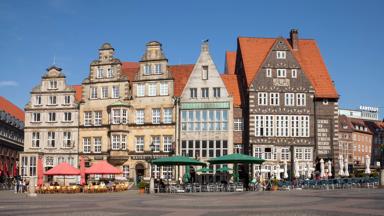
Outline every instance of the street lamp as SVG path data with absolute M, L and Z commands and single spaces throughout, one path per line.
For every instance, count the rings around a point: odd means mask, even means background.
M 152 162 L 154 158 L 154 154 L 155 146 L 153 142 L 150 145 L 151 152 L 150 167 L 150 191 L 149 191 L 152 195 L 154 192 L 154 182 L 152 166 Z

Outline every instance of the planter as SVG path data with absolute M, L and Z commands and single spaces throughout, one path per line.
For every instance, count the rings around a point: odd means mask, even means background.
M 273 191 L 277 191 L 278 190 L 278 186 L 277 185 L 273 185 L 271 189 Z
M 139 192 L 140 194 L 144 194 L 145 192 L 145 188 L 139 188 Z

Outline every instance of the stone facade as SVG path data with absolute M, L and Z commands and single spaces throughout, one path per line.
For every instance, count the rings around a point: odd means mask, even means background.
M 66 84 L 65 76 L 62 72 L 62 69 L 54 66 L 47 69 L 47 73 L 43 76 L 40 84 L 32 89 L 30 101 L 25 107 L 25 128 L 24 151 L 20 156 L 20 175 L 24 177 L 35 177 L 37 173 L 37 167 L 38 157 L 42 160 L 45 171 L 53 167 L 62 162 L 69 162 L 73 167 L 78 167 L 78 132 L 79 128 L 78 121 L 78 112 L 79 108 L 76 99 L 76 87 L 70 86 Z

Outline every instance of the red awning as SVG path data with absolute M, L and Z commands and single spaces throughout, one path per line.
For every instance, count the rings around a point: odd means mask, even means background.
M 88 174 L 121 174 L 122 172 L 120 169 L 116 168 L 110 164 L 106 161 L 101 161 L 94 164 L 89 168 L 85 170 L 85 173 Z
M 80 175 L 80 171 L 77 169 L 73 167 L 69 164 L 65 162 L 59 164 L 58 165 L 44 173 L 44 175 Z

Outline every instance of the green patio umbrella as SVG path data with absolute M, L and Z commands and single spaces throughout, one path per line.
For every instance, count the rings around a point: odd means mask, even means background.
M 169 157 L 165 157 L 159 158 L 152 160 L 152 164 L 160 166 L 177 165 L 193 165 L 202 166 L 206 166 L 206 163 L 199 161 L 189 157 L 183 156 L 173 156 Z
M 239 163 L 250 164 L 261 164 L 265 161 L 262 159 L 247 155 L 235 153 L 236 154 L 223 155 L 225 156 L 217 157 L 209 160 L 207 161 L 211 164 L 226 164 L 231 163 L 229 164 L 234 164 L 234 170 L 233 175 L 235 182 L 238 182 L 239 177 L 237 164 Z
M 227 172 L 234 169 L 227 167 L 222 167 L 217 169 L 216 168 L 216 172 Z
M 183 176 L 183 181 L 184 183 L 188 183 L 191 177 L 190 172 L 190 167 L 191 166 L 187 165 L 185 167 L 185 174 Z
M 205 167 L 199 169 L 197 169 L 196 172 L 200 172 L 204 173 L 209 172 L 213 172 L 213 170 L 209 168 Z

